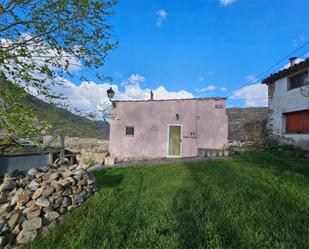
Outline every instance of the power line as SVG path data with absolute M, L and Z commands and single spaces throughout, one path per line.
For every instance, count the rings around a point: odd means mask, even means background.
M 252 79 L 247 82 L 242 86 L 241 87 L 230 92 L 226 97 L 227 99 L 232 95 L 233 95 L 235 91 L 239 90 L 249 85 L 256 83 L 256 80 L 260 77 L 262 76 L 269 71 L 278 65 L 282 62 L 289 58 L 298 51 L 303 48 L 307 45 L 309 44 L 309 40 L 308 40 L 296 49 L 272 65 L 262 72 L 260 73 Z M 307 53 L 308 51 L 305 52 L 299 55 L 300 56 L 301 56 Z

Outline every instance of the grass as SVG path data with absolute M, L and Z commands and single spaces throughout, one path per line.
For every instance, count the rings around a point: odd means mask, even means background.
M 26 248 L 152 248 L 294 248 L 308 248 L 309 242 L 309 161 L 279 157 L 268 153 L 250 152 L 241 155 L 232 160 L 226 161 L 210 161 L 163 165 L 150 167 L 141 167 L 119 168 L 97 171 L 95 175 L 99 192 L 79 208 L 74 210 L 66 215 L 64 223 L 56 228 L 46 237 L 40 237 Z

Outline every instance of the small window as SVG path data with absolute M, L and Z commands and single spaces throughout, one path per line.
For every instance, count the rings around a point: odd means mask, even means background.
M 306 71 L 296 75 L 289 78 L 289 85 L 288 90 L 293 90 L 291 89 L 299 88 L 307 84 L 308 84 L 308 71 Z
M 134 127 L 126 127 L 126 136 L 134 136 Z
M 224 107 L 224 105 L 222 104 L 215 104 L 215 108 L 218 109 L 223 109 Z

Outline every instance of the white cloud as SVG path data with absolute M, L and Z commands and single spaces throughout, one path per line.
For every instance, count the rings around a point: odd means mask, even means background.
M 227 88 L 225 87 L 221 87 L 220 90 L 223 91 L 227 91 Z
M 124 100 L 142 100 L 149 99 L 151 89 L 147 88 L 142 88 L 139 83 L 142 82 L 146 79 L 144 77 L 138 74 L 132 74 L 127 80 L 127 82 L 134 82 L 134 84 L 126 84 L 124 91 L 119 91 L 118 85 L 106 83 L 100 84 L 91 81 L 89 82 L 83 82 L 79 85 L 76 85 L 67 80 L 59 79 L 67 86 L 64 88 L 57 87 L 56 91 L 63 94 L 67 97 L 70 104 L 74 107 L 82 111 L 88 112 L 97 111 L 105 107 L 110 104 L 106 94 L 106 90 L 111 87 L 112 87 L 115 92 L 115 99 Z M 174 91 L 168 91 L 164 86 L 160 86 L 153 90 L 154 95 L 154 99 L 172 99 L 189 98 L 193 98 L 193 95 L 189 92 L 184 90 Z
M 157 22 L 156 23 L 159 28 L 161 25 L 162 25 L 168 14 L 165 10 L 161 9 L 157 11 L 156 14 L 157 18 Z
M 267 106 L 268 102 L 268 92 L 267 87 L 265 84 L 257 83 L 245 87 L 238 90 L 233 93 L 230 97 L 230 99 L 235 100 L 244 100 L 246 105 L 247 106 L 252 107 L 263 106 Z
M 132 74 L 128 79 L 124 80 L 121 82 L 121 86 L 132 85 L 136 85 L 137 83 L 137 85 L 141 84 L 145 82 L 145 78 L 142 76 L 138 74 Z
M 229 5 L 237 1 L 238 0 L 220 0 L 220 3 L 225 6 Z
M 211 91 L 213 91 L 217 89 L 217 87 L 213 85 L 209 85 L 209 86 L 202 88 L 195 88 L 194 91 L 200 93 Z
M 26 46 L 29 52 L 31 52 L 31 57 L 21 57 L 23 63 L 29 64 L 33 63 L 39 66 L 47 65 L 51 69 L 58 69 L 51 65 L 52 64 L 50 60 L 52 59 L 52 62 L 56 62 L 58 64 L 63 66 L 68 65 L 68 71 L 72 72 L 73 71 L 77 71 L 81 69 L 81 63 L 76 56 L 63 50 L 59 50 L 52 48 L 44 42 L 39 40 L 34 45 L 30 44 Z M 29 34 L 23 32 L 15 41 L 6 39 L 0 39 L 0 46 L 6 47 L 16 43 L 16 42 L 20 42 L 31 39 L 33 37 Z M 78 54 L 78 48 L 74 46 L 73 50 Z M 16 53 L 21 48 L 17 48 L 11 52 Z M 7 60 L 9 64 L 14 62 L 14 60 Z M 17 53 L 21 54 L 20 51 Z M 45 61 L 48 60 L 48 62 Z

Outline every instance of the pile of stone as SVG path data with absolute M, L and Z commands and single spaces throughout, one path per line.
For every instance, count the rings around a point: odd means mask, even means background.
M 47 233 L 49 229 L 55 226 L 57 222 L 61 220 L 61 215 L 73 208 L 78 206 L 92 194 L 95 190 L 94 181 L 90 174 L 84 169 L 77 165 L 69 166 L 53 164 L 49 166 L 38 169 L 31 169 L 23 175 L 16 176 L 10 173 L 6 173 L 4 177 L 3 182 L 0 186 L 0 248 L 10 248 L 15 244 L 24 244 L 33 241 L 39 232 Z

